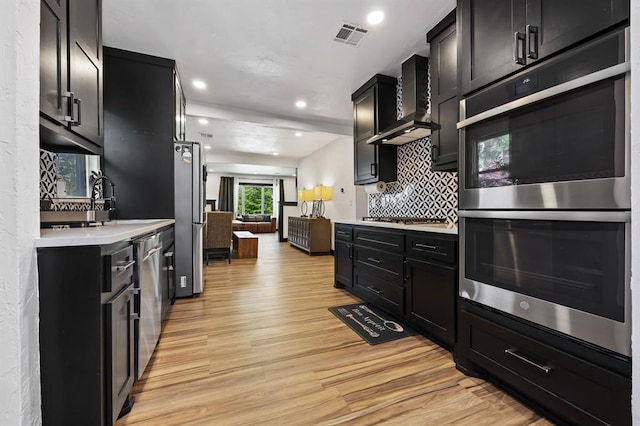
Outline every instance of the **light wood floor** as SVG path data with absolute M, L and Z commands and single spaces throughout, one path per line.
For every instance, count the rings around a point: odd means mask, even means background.
M 258 259 L 214 260 L 205 269 L 205 289 L 201 297 L 178 300 L 163 330 L 159 344 L 146 372 L 134 388 L 135 404 L 131 413 L 119 420 L 116 425 L 367 425 L 378 424 L 401 425 L 546 425 L 550 423 L 488 383 L 467 377 L 455 369 L 451 354 L 420 335 L 371 347 L 328 311 L 327 307 L 357 302 L 354 297 L 333 287 L 333 256 L 309 256 L 285 243 L 278 243 L 276 234 L 260 234 Z

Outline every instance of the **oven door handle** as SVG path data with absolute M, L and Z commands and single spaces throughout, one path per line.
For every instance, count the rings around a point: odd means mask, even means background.
M 630 60 L 607 68 L 554 86 L 488 110 L 468 118 L 464 119 L 457 123 L 457 129 L 462 129 L 468 126 L 476 123 L 543 100 L 591 84 L 619 75 L 624 74 L 630 71 Z
M 583 222 L 621 222 L 630 223 L 631 219 L 631 211 L 556 211 L 552 210 L 530 211 L 514 211 L 516 210 L 502 211 L 470 210 L 460 210 L 457 215 L 462 218 L 497 219 L 532 220 L 580 221 Z

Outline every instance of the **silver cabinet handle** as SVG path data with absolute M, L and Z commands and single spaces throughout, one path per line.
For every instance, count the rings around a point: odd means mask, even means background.
M 384 263 L 380 260 L 372 257 L 370 257 L 366 259 L 369 261 L 377 264 Z
M 131 313 L 133 314 L 130 314 L 130 319 L 137 320 L 141 319 L 140 318 L 139 314 L 135 313 Z
M 415 247 L 420 248 L 424 248 L 433 251 L 438 251 L 439 247 L 437 246 L 429 245 L 418 243 L 417 244 L 416 242 Z
M 134 260 L 132 260 L 125 264 L 120 264 L 113 267 L 112 266 L 112 271 L 116 272 L 119 274 L 125 271 L 134 265 L 137 262 Z
M 148 251 L 144 258 L 143 257 L 143 261 L 145 261 L 153 255 L 162 249 L 161 245 Z
M 533 361 L 518 353 L 516 348 L 512 348 L 508 349 L 505 349 L 505 353 L 514 357 L 536 368 L 542 370 L 546 375 L 552 371 L 552 367 L 539 364 Z
M 164 257 L 172 257 L 174 256 L 174 252 L 172 251 L 170 252 L 166 252 L 164 255 Z

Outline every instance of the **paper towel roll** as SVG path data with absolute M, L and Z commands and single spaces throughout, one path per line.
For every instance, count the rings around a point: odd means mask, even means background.
M 383 181 L 379 181 L 374 184 L 364 185 L 364 189 L 367 194 L 374 194 L 383 193 L 386 189 L 387 184 Z

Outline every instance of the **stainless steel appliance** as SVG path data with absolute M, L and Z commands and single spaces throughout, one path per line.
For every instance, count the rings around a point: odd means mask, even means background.
M 203 288 L 202 249 L 203 228 L 206 220 L 205 210 L 205 172 L 203 168 L 204 161 L 200 144 L 196 142 L 181 142 L 174 145 L 175 201 L 175 263 L 176 285 L 176 297 L 188 297 L 202 292 Z
M 135 241 L 136 260 L 138 274 L 137 278 L 139 315 L 137 330 L 136 375 L 138 379 L 142 376 L 158 342 L 161 330 L 161 315 L 162 303 L 160 285 L 161 260 L 162 244 L 158 234 L 153 234 L 141 238 Z
M 459 209 L 630 209 L 629 113 L 629 98 L 630 70 L 628 32 L 622 29 L 563 54 L 462 100 L 460 106 L 460 158 L 463 165 L 460 169 Z
M 625 356 L 630 356 L 630 231 L 629 90 L 630 72 L 628 30 L 620 29 L 560 55 L 461 100 L 459 223 L 460 245 L 460 296 Z
M 631 356 L 630 335 L 631 321 L 630 298 L 630 211 L 493 211 L 460 211 L 460 273 L 459 292 L 460 296 L 627 356 Z
M 175 260 L 174 262 L 175 253 L 174 248 L 175 232 L 172 227 L 161 232 L 160 237 L 163 246 L 162 257 L 161 289 L 162 297 L 162 321 L 167 320 L 172 306 L 175 301 Z

